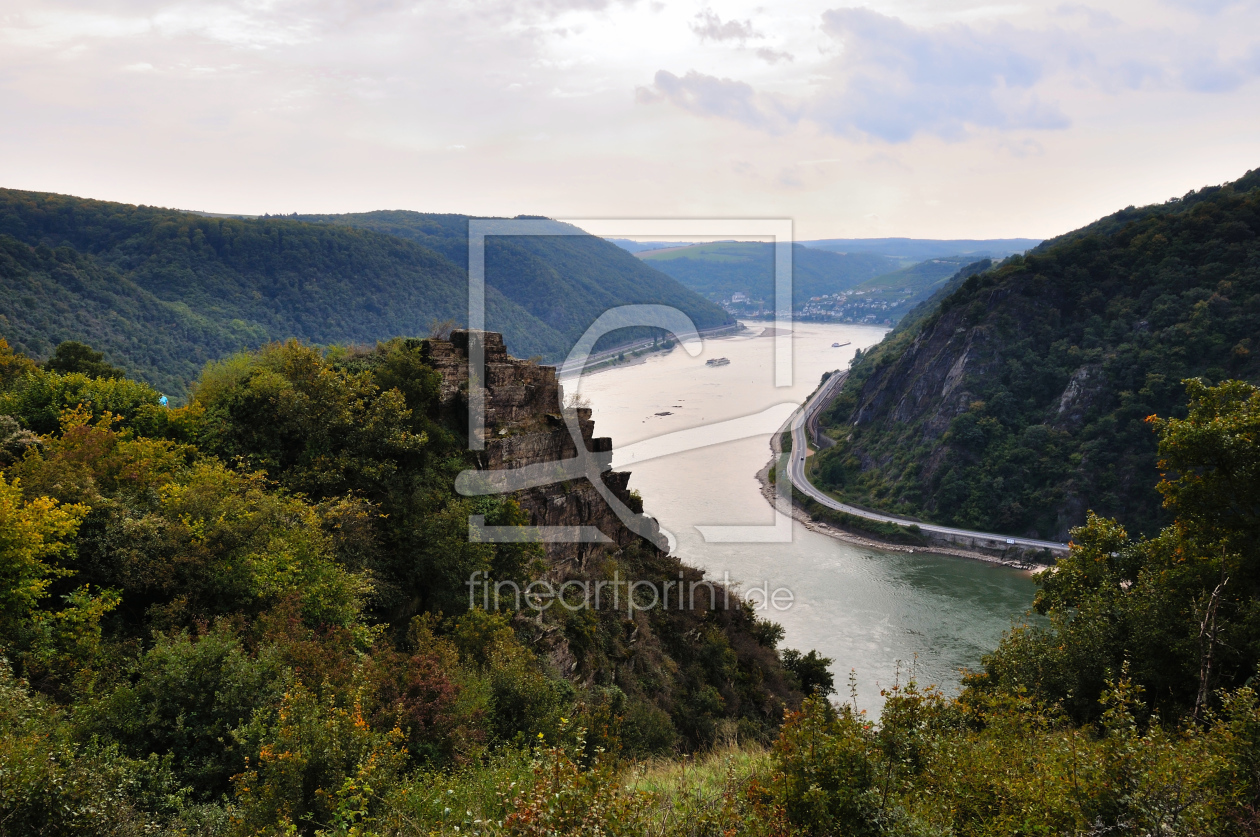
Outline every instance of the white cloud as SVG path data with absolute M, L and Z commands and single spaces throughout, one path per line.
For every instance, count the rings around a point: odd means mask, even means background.
M 1043 61 L 1017 48 L 1018 34 L 1003 26 L 990 33 L 962 24 L 923 30 L 863 8 L 828 11 L 823 17 L 825 31 L 843 45 L 835 67 L 836 85 L 820 93 L 807 109 L 810 117 L 836 134 L 861 133 L 893 142 L 905 142 L 921 131 L 950 139 L 961 139 L 972 128 L 1058 129 L 1068 127 L 1069 121 L 1056 105 L 1044 103 L 1031 89 L 1044 77 Z
M 665 70 L 657 71 L 652 88 L 638 88 L 637 97 L 639 102 L 647 104 L 666 100 L 685 111 L 702 116 L 712 116 L 735 120 L 749 126 L 773 132 L 782 131 L 788 123 L 794 120 L 794 116 L 770 96 L 756 93 L 751 86 L 743 82 L 707 75 L 692 70 L 681 78 Z
M 1127 25 L 1114 14 L 1084 6 L 1062 5 L 1046 10 L 1052 25 L 1018 27 L 1001 21 L 982 24 L 950 23 L 919 27 L 866 8 L 831 9 L 822 13 L 820 30 L 832 41 L 818 50 L 827 58 L 813 69 L 816 75 L 811 91 L 793 97 L 764 95 L 751 85 L 732 78 L 717 79 L 692 69 L 681 82 L 666 70 L 656 74 L 656 97 L 640 96 L 640 101 L 667 100 L 695 115 L 733 118 L 747 125 L 782 131 L 784 119 L 809 122 L 830 134 L 905 144 L 921 134 L 959 142 L 979 131 L 1068 130 L 1073 119 L 1061 99 L 1075 90 L 1094 88 L 1107 94 L 1158 89 L 1224 94 L 1238 89 L 1260 75 L 1260 44 L 1234 57 L 1222 57 L 1220 36 L 1209 32 L 1188 33 Z M 1240 4 L 1221 4 L 1223 10 Z
M 794 56 L 786 51 L 780 51 L 768 48 L 758 48 L 755 54 L 760 58 L 770 64 L 775 64 L 781 61 L 785 61 L 790 62 L 794 60 Z
M 1259 4 L 1254 0 L 1163 0 L 1170 6 L 1174 7 L 1200 15 L 1214 16 L 1231 9 L 1248 8 L 1254 9 Z
M 749 39 L 759 39 L 765 36 L 755 31 L 750 20 L 741 21 L 733 19 L 724 21 L 710 9 L 706 8 L 695 16 L 698 23 L 692 22 L 690 26 L 693 32 L 702 40 L 743 42 Z
M 1010 46 L 1012 32 L 1000 29 L 990 34 L 962 24 L 924 30 L 866 9 L 838 9 L 822 14 L 822 30 L 837 43 L 840 55 L 825 68 L 828 78 L 813 94 L 792 103 L 757 93 L 749 84 L 690 71 L 681 79 L 667 71 L 657 72 L 652 94 L 640 94 L 640 102 L 664 99 L 696 115 L 731 118 L 754 127 L 782 131 L 784 120 L 808 119 L 830 133 L 840 135 L 865 135 L 891 142 L 905 142 L 922 132 L 953 140 L 961 139 L 973 128 L 1055 129 L 1068 127 L 1069 120 L 1055 105 L 1044 103 L 1032 89 L 1044 76 L 1041 61 Z

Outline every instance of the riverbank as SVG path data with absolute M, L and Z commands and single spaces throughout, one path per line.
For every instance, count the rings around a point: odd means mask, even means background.
M 642 342 L 595 354 L 588 358 L 580 372 L 582 376 L 644 364 L 652 355 L 669 354 L 678 345 L 676 340 L 668 339 L 663 342 Z M 700 336 L 704 341 L 740 336 L 749 328 L 741 321 L 737 321 L 735 325 L 701 331 Z M 558 374 L 562 382 L 576 377 L 571 373 L 567 375 L 563 374 L 562 365 L 557 365 Z
M 928 554 L 926 547 L 907 539 L 898 549 L 873 545 L 877 539 L 844 541 L 794 522 L 792 542 L 741 541 L 709 541 L 701 530 L 714 525 L 766 527 L 774 518 L 754 476 L 768 458 L 767 438 L 780 427 L 789 409 L 768 418 L 772 408 L 806 400 L 824 374 L 846 366 L 855 350 L 879 343 L 885 329 L 868 326 L 798 323 L 792 333 L 793 375 L 791 387 L 776 386 L 779 352 L 774 339 L 756 338 L 771 322 L 750 323 L 745 336 L 719 339 L 698 358 L 681 351 L 651 354 L 642 364 L 621 367 L 583 379 L 581 388 L 601 431 L 621 449 L 681 432 L 766 413 L 757 435 L 614 465 L 631 470 L 629 488 L 640 492 L 646 509 L 675 539 L 679 558 L 716 579 L 727 578 L 744 588 L 791 589 L 797 598 L 790 609 L 760 614 L 785 627 L 783 647 L 813 649 L 834 660 L 833 672 L 857 671 L 860 708 L 875 713 L 884 702 L 880 692 L 896 680 L 899 664 L 916 659 L 922 679 L 953 693 L 960 687 L 959 669 L 976 669 L 982 657 L 1024 614 L 1037 589 L 1027 571 L 950 555 Z M 715 354 L 729 358 L 730 365 L 708 368 L 704 361 Z
M 879 538 L 869 533 L 858 533 L 815 519 L 794 500 L 792 506 L 792 517 L 810 530 L 849 544 L 888 551 L 947 555 L 977 560 L 1008 567 L 1031 573 L 1046 569 L 1047 565 L 1010 558 L 979 551 L 944 545 L 914 546 Z M 756 474 L 762 496 L 772 506 L 776 505 L 776 485 L 770 481 L 769 473 L 781 454 L 781 441 L 783 433 L 779 432 L 771 438 L 771 458 Z

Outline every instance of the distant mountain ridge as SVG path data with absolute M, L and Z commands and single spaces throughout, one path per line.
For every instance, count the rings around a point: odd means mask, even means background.
M 62 340 L 80 340 L 106 352 L 109 361 L 174 396 L 181 397 L 206 361 L 267 342 L 294 337 L 318 344 L 371 343 L 397 335 L 426 335 L 431 321 L 467 321 L 466 216 L 382 213 L 361 224 L 304 221 L 293 217 L 236 218 L 92 200 L 62 195 L 0 189 L 0 332 L 17 350 L 43 358 Z M 604 307 L 637 302 L 665 302 L 686 311 L 702 329 L 731 321 L 719 308 L 601 239 L 584 235 L 579 238 L 536 239 L 525 245 L 492 241 L 487 250 L 487 326 L 502 332 L 513 354 L 558 360 Z M 422 217 L 431 229 L 422 235 L 412 216 Z
M 806 247 L 840 253 L 885 255 L 915 261 L 954 256 L 970 256 L 976 259 L 987 257 L 999 259 L 1013 254 L 1026 252 L 1042 243 L 1042 239 L 1017 238 L 1009 239 L 918 239 L 894 237 L 890 238 L 812 240 L 799 242 Z
M 913 263 L 900 256 L 871 253 L 838 253 L 794 244 L 792 251 L 793 311 L 799 317 L 828 321 L 896 323 L 903 314 L 930 297 L 964 266 L 984 256 L 958 255 L 930 257 Z M 667 249 L 643 249 L 634 254 L 641 260 L 676 278 L 680 283 L 740 314 L 774 308 L 774 244 L 754 242 L 716 242 L 706 244 L 680 245 Z
M 716 242 L 676 248 L 645 251 L 636 254 L 639 260 L 671 276 L 683 285 L 710 299 L 729 299 L 734 293 L 744 293 L 755 299 L 774 300 L 775 247 L 772 243 L 752 242 Z M 798 307 L 812 297 L 850 289 L 868 280 L 903 266 L 899 260 L 884 256 L 867 254 L 846 255 L 811 249 L 797 243 L 792 249 L 793 307 Z
M 1260 380 L 1260 172 L 1251 172 L 1234 183 L 1203 189 L 1165 204 L 1123 210 L 970 277 L 983 263 L 962 272 L 936 308 L 921 310 L 853 364 L 847 383 L 824 417 L 824 431 L 840 444 L 820 455 L 815 468 L 822 486 L 855 503 L 967 528 L 1063 540 L 1089 509 L 1124 522 L 1132 531 L 1153 532 L 1164 523 L 1160 497 L 1152 488 L 1157 479 L 1155 439 L 1146 417 L 1185 415 L 1184 378 Z
M 610 242 L 632 254 L 636 254 L 641 252 L 680 247 L 692 246 L 695 242 L 665 242 L 659 241 L 643 242 L 622 238 L 605 238 Z

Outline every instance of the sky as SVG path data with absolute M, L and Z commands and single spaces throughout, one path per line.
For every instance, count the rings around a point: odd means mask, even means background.
M 864 5 L 634 0 L 357 0 L 218 0 L 213 4 L 162 0 L 0 0 L 0 186 L 221 213 L 345 212 L 388 209 L 573 218 L 789 218 L 798 239 L 901 236 L 937 238 L 1050 237 L 1124 207 L 1162 201 L 1260 168 L 1260 0 L 1148 0 L 1099 4 L 892 0 Z

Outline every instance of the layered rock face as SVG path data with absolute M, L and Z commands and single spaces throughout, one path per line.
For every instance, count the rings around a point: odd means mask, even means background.
M 982 327 L 971 329 L 964 327 L 961 311 L 952 316 L 944 316 L 933 326 L 918 334 L 904 353 L 893 363 L 881 368 L 871 375 L 861 393 L 859 405 L 851 423 L 860 426 L 887 420 L 905 424 L 923 418 L 922 441 L 931 442 L 941 437 L 948 428 L 953 417 L 967 411 L 969 403 L 976 397 L 972 389 L 975 380 L 991 372 L 1000 359 L 987 330 Z
M 485 364 L 485 417 L 481 466 L 488 470 L 500 470 L 574 459 L 578 454 L 577 442 L 568 429 L 562 404 L 563 392 L 554 368 L 509 356 L 499 333 L 482 332 Z M 584 478 L 516 491 L 512 495 L 530 516 L 532 526 L 596 527 L 607 539 L 607 543 L 545 543 L 550 565 L 585 568 L 594 557 L 609 549 L 625 547 L 641 538 L 625 525 L 594 485 Z M 460 330 L 452 332 L 449 341 L 432 339 L 425 341 L 425 360 L 442 375 L 441 395 L 444 408 L 466 418 L 469 374 L 469 341 L 478 334 Z M 613 450 L 611 438 L 595 437 L 590 408 L 574 408 L 583 446 L 587 452 L 608 454 Z M 639 512 L 638 501 L 631 498 L 628 486 L 629 472 L 604 471 L 600 474 L 603 484 L 618 501 Z

